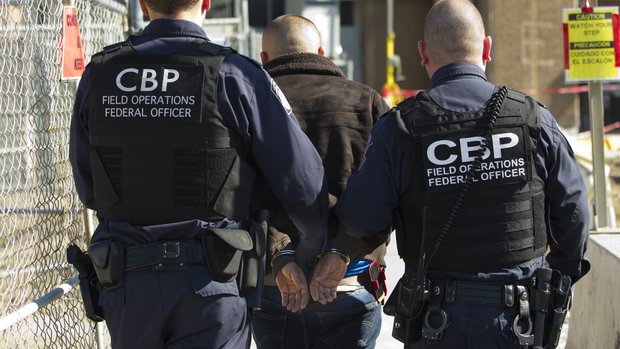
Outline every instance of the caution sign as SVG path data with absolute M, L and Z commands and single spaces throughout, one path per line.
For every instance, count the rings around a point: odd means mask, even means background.
M 618 7 L 586 7 L 574 9 L 563 9 L 564 27 L 564 54 L 565 76 L 567 82 L 577 82 L 591 80 L 620 80 L 620 54 L 618 36 Z
M 61 55 L 62 79 L 75 79 L 80 78 L 84 70 L 85 63 L 80 34 L 78 23 L 77 10 L 75 6 L 65 6 L 63 10 L 63 26 L 61 46 Z

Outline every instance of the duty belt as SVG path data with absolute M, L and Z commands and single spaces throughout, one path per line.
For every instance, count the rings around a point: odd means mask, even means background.
M 477 304 L 504 307 L 516 307 L 518 312 L 513 322 L 513 330 L 521 345 L 531 345 L 533 340 L 529 301 L 529 291 L 527 286 L 512 284 L 505 284 L 455 280 L 432 280 L 429 299 L 422 329 L 422 337 L 429 341 L 435 341 L 441 339 L 443 333 L 449 324 L 447 313 L 442 308 L 442 304 Z M 441 324 L 437 327 L 431 325 L 429 321 L 430 316 L 440 316 Z M 528 330 L 523 333 L 517 325 L 519 321 L 526 321 Z M 519 283 L 528 283 L 531 281 L 527 280 Z
M 126 247 L 125 252 L 125 270 L 127 271 L 145 268 L 152 268 L 155 270 L 175 270 L 187 268 L 187 264 L 205 264 L 203 251 L 200 243 L 190 240 L 173 240 L 171 241 L 164 241 L 134 246 Z
M 483 304 L 487 305 L 511 307 L 515 305 L 515 293 L 516 289 L 515 285 L 509 284 L 501 284 L 481 282 L 450 280 L 445 283 L 444 297 L 445 303 L 478 304 Z M 435 287 L 442 287 L 433 282 L 433 291 L 435 294 Z M 441 293 L 441 290 L 436 291 Z

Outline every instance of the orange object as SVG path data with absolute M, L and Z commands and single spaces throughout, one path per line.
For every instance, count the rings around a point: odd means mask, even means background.
M 78 22 L 77 11 L 76 7 L 72 6 L 65 6 L 63 10 L 63 21 L 62 42 L 61 46 L 62 54 L 61 62 L 62 72 L 62 79 L 71 79 L 80 78 L 84 70 L 85 62 Z

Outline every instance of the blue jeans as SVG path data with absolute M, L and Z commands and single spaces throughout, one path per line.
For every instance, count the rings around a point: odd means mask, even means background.
M 265 286 L 263 298 L 263 307 L 259 310 L 254 310 L 252 322 L 254 340 L 259 349 L 282 349 L 286 348 L 297 349 L 323 349 L 374 348 L 381 329 L 381 307 L 371 294 L 362 287 L 354 291 L 338 293 L 337 298 L 332 302 L 325 305 L 312 301 L 303 311 L 296 313 L 291 313 L 281 306 L 281 300 L 279 290 L 274 286 Z

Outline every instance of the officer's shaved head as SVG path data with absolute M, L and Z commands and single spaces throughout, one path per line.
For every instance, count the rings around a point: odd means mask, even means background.
M 485 63 L 483 56 L 485 33 L 484 23 L 478 10 L 469 0 L 440 0 L 431 8 L 426 17 L 424 29 L 424 42 L 430 59 L 435 66 L 440 67 L 447 64 L 459 61 L 464 61 L 480 65 Z
M 265 29 L 262 39 L 262 48 L 263 52 L 270 60 L 284 54 L 293 53 L 316 53 L 322 52 L 320 33 L 314 23 L 305 17 L 294 15 L 283 15 L 273 20 Z

